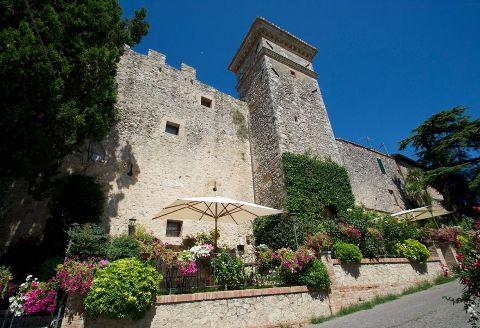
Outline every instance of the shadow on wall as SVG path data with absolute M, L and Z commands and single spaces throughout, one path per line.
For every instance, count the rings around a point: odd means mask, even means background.
M 406 192 L 405 190 L 405 186 L 403 182 L 400 178 L 396 177 L 392 177 L 392 181 L 396 187 L 400 195 L 401 199 L 401 200 L 406 207 L 405 209 L 409 209 L 419 207 L 412 200 Z
M 341 263 L 340 265 L 345 272 L 355 278 L 358 278 L 360 275 L 360 264 L 353 264 Z
M 82 172 L 83 174 L 96 177 L 97 182 L 102 186 L 105 193 L 106 199 L 105 209 L 101 221 L 101 226 L 109 233 L 111 226 L 111 221 L 118 217 L 118 205 L 125 197 L 124 190 L 137 183 L 140 170 L 133 148 L 128 141 L 124 144 L 120 144 L 119 130 L 115 127 L 103 142 L 88 142 L 78 154 L 79 159 L 78 162 L 82 163 L 81 167 L 75 167 L 75 162 L 71 167 L 67 167 L 66 171 Z M 127 226 L 127 222 L 125 222 L 125 229 Z
M 105 327 L 128 328 L 135 328 L 152 327 L 152 323 L 155 315 L 155 306 L 152 306 L 145 314 L 144 316 L 137 320 L 129 318 L 123 319 L 121 320 L 100 318 L 100 319 L 85 316 L 84 321 L 84 328 L 100 328 Z M 176 315 L 181 315 L 180 313 Z
M 59 222 L 54 222 L 51 215 L 52 199 L 35 200 L 27 191 L 27 184 L 21 181 L 9 181 L 3 178 L 0 199 L 0 259 L 3 264 L 18 266 L 18 270 L 13 270 L 23 279 L 26 274 L 35 274 L 46 258 L 61 255 L 66 245 L 66 240 L 58 234 L 53 234 L 53 237 L 43 238 L 47 233 L 46 227 L 58 227 Z M 105 207 L 101 221 L 101 225 L 106 231 L 110 231 L 111 221 L 118 217 L 118 205 L 125 197 L 124 190 L 129 188 L 138 181 L 139 168 L 132 146 L 128 143 L 120 145 L 118 131 L 115 127 L 103 142 L 87 142 L 76 152 L 66 157 L 59 176 L 76 173 L 94 177 L 97 183 L 101 185 L 106 197 Z M 60 235 L 64 236 L 68 226 L 60 229 Z M 128 225 L 125 221 L 125 231 Z M 21 266 L 20 261 L 26 265 Z
M 414 270 L 418 273 L 422 275 L 425 274 L 429 273 L 428 272 L 427 264 L 425 263 L 420 263 L 410 262 L 411 265 Z

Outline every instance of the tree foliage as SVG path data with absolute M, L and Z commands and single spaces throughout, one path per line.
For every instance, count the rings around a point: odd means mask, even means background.
M 135 12 L 135 16 L 132 20 L 122 18 L 122 11 L 117 1 L 105 0 L 70 1 L 64 0 L 0 0 L 0 99 L 0 107 L 3 111 L 0 120 L 0 151 L 4 157 L 0 164 L 0 170 L 5 176 L 28 179 L 32 188 L 45 185 L 57 171 L 64 157 L 83 143 L 86 138 L 102 139 L 116 121 L 116 67 L 125 45 L 135 45 L 147 33 L 148 25 L 145 21 L 146 12 L 143 8 Z
M 428 191 L 428 182 L 425 177 L 425 173 L 419 168 L 411 168 L 408 172 L 405 183 L 405 190 L 411 202 L 415 204 L 417 207 L 424 206 L 432 204 L 432 197 Z
M 465 107 L 455 107 L 449 110 L 443 111 L 432 116 L 412 131 L 412 135 L 399 143 L 401 150 L 411 145 L 414 149 L 421 165 L 425 170 L 425 177 L 428 184 L 437 189 L 444 197 L 444 205 L 460 214 L 471 214 L 469 211 L 474 203 L 478 200 L 480 188 L 480 119 L 473 120 L 465 114 Z

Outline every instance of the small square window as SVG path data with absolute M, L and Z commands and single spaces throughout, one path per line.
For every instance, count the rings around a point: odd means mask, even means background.
M 202 96 L 201 99 L 201 105 L 206 107 L 211 108 L 212 106 L 212 100 L 208 98 Z
M 171 134 L 178 135 L 179 133 L 179 124 L 174 123 L 170 122 L 166 122 L 165 132 Z
M 167 220 L 166 235 L 166 236 L 171 237 L 178 237 L 181 235 L 182 221 L 173 221 Z

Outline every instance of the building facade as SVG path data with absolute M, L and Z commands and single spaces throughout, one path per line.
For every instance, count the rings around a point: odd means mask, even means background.
M 239 100 L 198 81 L 195 69 L 184 64 L 178 69 L 169 66 L 164 55 L 150 50 L 146 56 L 127 49 L 118 66 L 118 105 L 120 120 L 105 141 L 87 143 L 84 149 L 66 159 L 65 172 L 81 172 L 94 176 L 103 185 L 108 196 L 103 222 L 112 235 L 126 233 L 130 222 L 140 223 L 162 240 L 178 243 L 187 235 L 211 230 L 214 222 L 151 220 L 157 212 L 177 198 L 218 195 L 278 208 L 282 207 L 285 195 L 281 159 L 284 152 L 303 153 L 308 152 L 320 158 L 332 160 L 345 167 L 349 175 L 356 202 L 366 208 L 388 213 L 400 211 L 409 206 L 404 190 L 405 175 L 410 164 L 403 157 L 393 156 L 335 137 L 325 106 L 312 62 L 317 49 L 262 18 L 257 18 L 251 27 L 229 65 L 229 69 L 236 74 Z M 7 223 L 0 237 L 9 243 L 17 234 L 38 231 L 42 221 L 36 216 L 46 211 L 31 210 L 32 201 L 20 204 L 28 196 L 18 191 L 22 187 L 12 186 L 12 203 L 3 209 Z M 251 226 L 219 221 L 220 244 L 232 246 L 250 244 Z M 7 219 L 19 217 L 24 221 L 19 225 Z M 33 203 L 36 208 L 45 208 L 46 203 Z

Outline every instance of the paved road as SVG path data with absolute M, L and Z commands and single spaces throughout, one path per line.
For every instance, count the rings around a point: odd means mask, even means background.
M 316 325 L 312 325 L 306 326 L 312 328 L 339 328 L 343 327 L 354 328 L 371 328 L 375 327 L 406 328 L 422 328 L 426 327 L 445 328 L 466 328 L 471 326 L 467 323 L 468 318 L 461 304 L 454 305 L 441 297 L 446 296 L 458 297 L 461 292 L 461 285 L 456 281 L 445 284 L 436 286 L 424 291 L 409 295 L 404 296 L 397 300 L 378 305 L 372 309 L 358 312 Z

